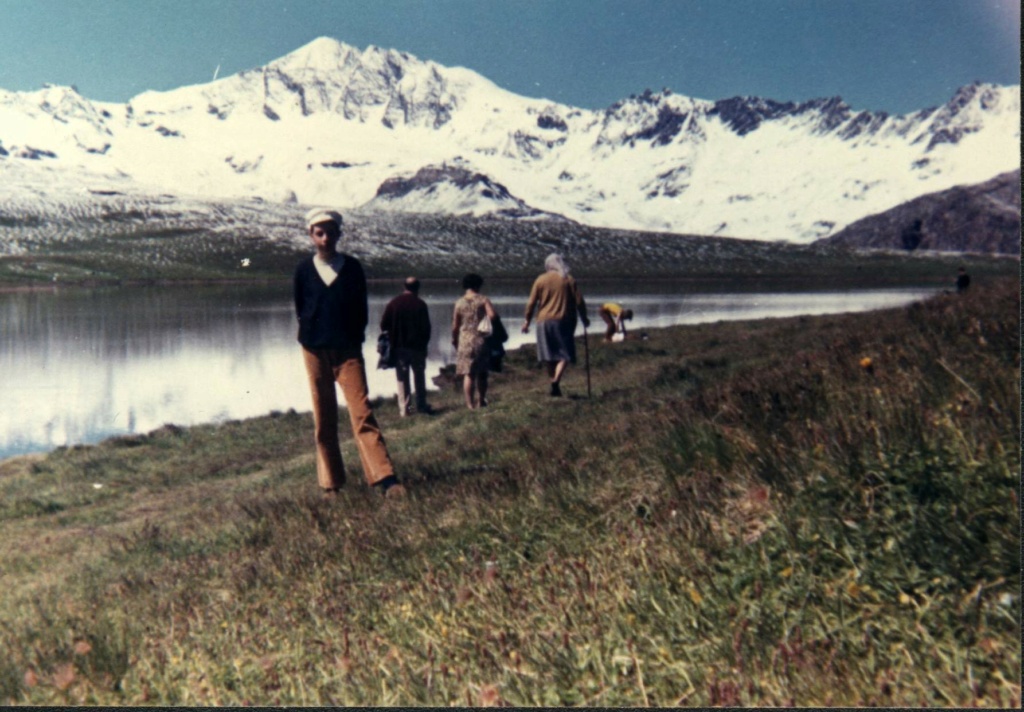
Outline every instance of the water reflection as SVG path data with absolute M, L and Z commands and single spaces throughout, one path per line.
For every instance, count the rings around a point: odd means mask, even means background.
M 0 293 L 0 458 L 65 445 L 95 442 L 116 434 L 147 432 L 167 423 L 186 425 L 257 416 L 276 410 L 309 410 L 309 398 L 288 285 L 239 287 L 159 287 Z M 586 294 L 597 334 L 604 327 L 596 317 L 596 306 L 605 301 L 619 301 L 634 309 L 633 331 L 676 324 L 868 310 L 904 304 L 931 294 L 927 289 L 880 290 L 820 293 L 690 294 L 639 290 L 634 286 L 588 282 Z M 462 291 L 455 282 L 424 285 L 421 295 L 429 304 L 434 336 L 428 354 L 429 375 L 455 359 L 450 343 L 451 306 Z M 371 287 L 370 319 L 365 350 L 371 395 L 394 396 L 394 372 L 376 370 L 375 336 L 385 303 L 401 290 L 397 284 Z M 533 336 L 519 333 L 529 283 L 484 287 L 509 329 L 511 349 L 533 341 Z

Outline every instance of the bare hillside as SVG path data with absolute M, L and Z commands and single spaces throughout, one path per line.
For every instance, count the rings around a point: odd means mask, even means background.
M 919 197 L 887 211 L 858 220 L 834 236 L 822 239 L 818 243 L 850 248 L 924 250 L 1000 254 L 1019 254 L 1021 223 L 1021 172 L 1017 170 L 1002 174 L 981 184 L 961 186 Z

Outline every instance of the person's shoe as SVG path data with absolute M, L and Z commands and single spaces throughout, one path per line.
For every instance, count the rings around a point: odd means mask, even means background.
M 387 501 L 392 501 L 405 499 L 407 495 L 407 489 L 401 484 L 394 484 L 385 490 L 384 496 Z
M 394 475 L 390 475 L 373 485 L 381 494 L 385 499 L 396 499 L 405 496 L 405 489 Z
M 435 412 L 434 408 L 428 405 L 424 405 L 423 407 L 417 407 L 417 413 L 428 415 L 434 415 L 436 411 Z
M 562 395 L 559 383 L 553 382 L 551 385 L 550 395 L 553 397 L 559 397 Z
M 337 498 L 340 487 L 336 488 L 322 488 L 323 497 L 326 499 L 332 499 Z

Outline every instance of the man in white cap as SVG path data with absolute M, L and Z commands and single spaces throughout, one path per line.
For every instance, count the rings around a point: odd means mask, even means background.
M 298 340 L 301 344 L 312 395 L 318 481 L 326 496 L 331 496 L 344 484 L 345 476 L 338 435 L 338 407 L 335 383 L 339 385 L 345 398 L 355 440 L 367 482 L 389 498 L 404 495 L 404 488 L 397 480 L 383 436 L 370 406 L 362 348 L 368 317 L 366 282 L 362 266 L 355 257 L 337 251 L 342 229 L 343 217 L 336 211 L 317 208 L 306 214 L 306 226 L 317 253 L 299 263 L 294 274 L 294 301 L 299 324 Z

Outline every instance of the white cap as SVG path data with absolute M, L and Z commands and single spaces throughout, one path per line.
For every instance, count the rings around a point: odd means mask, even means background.
M 340 227 L 343 222 L 342 215 L 338 212 L 330 209 L 322 208 L 315 208 L 306 213 L 306 221 L 307 229 L 317 224 L 330 221 L 334 222 Z

